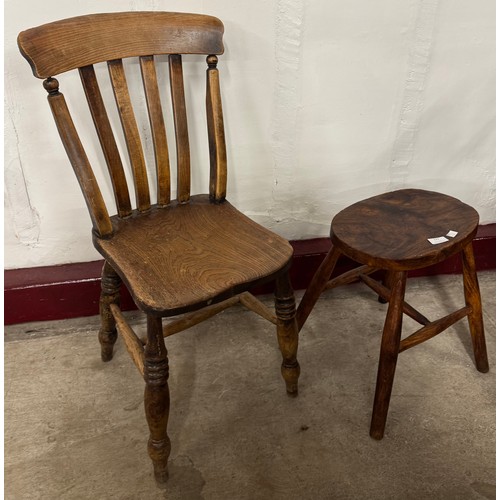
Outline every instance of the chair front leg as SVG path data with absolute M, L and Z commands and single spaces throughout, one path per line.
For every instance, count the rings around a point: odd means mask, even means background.
M 298 395 L 298 380 L 300 373 L 300 367 L 297 360 L 298 340 L 298 333 L 294 292 L 291 286 L 288 271 L 280 275 L 276 280 L 275 299 L 275 307 L 277 319 L 277 334 L 279 346 L 282 354 L 283 360 L 281 368 L 281 372 L 286 384 L 287 395 L 294 396 Z
M 375 395 L 372 416 L 370 432 L 371 437 L 378 440 L 383 438 L 397 362 L 399 351 L 402 327 L 403 305 L 406 282 L 406 272 L 394 272 L 390 278 L 392 288 L 382 338 Z
M 167 427 L 170 404 L 168 381 L 169 374 L 168 355 L 164 340 L 162 328 L 162 319 L 148 314 L 147 319 L 147 342 L 145 348 L 144 377 L 146 384 L 144 397 L 145 413 L 150 432 L 150 437 L 148 443 L 148 452 L 153 464 L 155 478 L 159 486 L 164 486 L 168 478 L 168 467 L 167 463 L 171 448 L 170 440 L 167 434 Z
M 489 367 L 484 333 L 484 329 L 481 299 L 475 264 L 472 242 L 466 246 L 462 252 L 464 291 L 466 305 L 470 307 L 471 311 L 468 316 L 469 327 L 473 345 L 476 367 L 478 371 L 485 373 L 489 371 Z
M 101 347 L 101 357 L 103 361 L 110 361 L 113 356 L 113 348 L 117 338 L 117 333 L 115 321 L 110 309 L 110 304 L 115 304 L 119 306 L 120 302 L 120 293 L 121 279 L 109 263 L 105 261 L 102 271 L 100 303 L 100 310 L 101 326 L 98 337 Z

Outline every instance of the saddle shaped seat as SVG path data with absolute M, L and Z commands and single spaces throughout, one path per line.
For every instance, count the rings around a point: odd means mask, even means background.
M 287 241 L 251 220 L 233 207 L 229 202 L 218 204 L 211 203 L 207 195 L 194 195 L 187 204 L 172 203 L 165 207 L 154 206 L 146 213 L 135 213 L 127 218 L 112 217 L 113 235 L 109 238 L 94 237 L 94 243 L 106 260 L 120 276 L 131 292 L 141 310 L 163 316 L 176 315 L 215 303 L 244 291 L 285 271 L 292 257 L 292 248 Z

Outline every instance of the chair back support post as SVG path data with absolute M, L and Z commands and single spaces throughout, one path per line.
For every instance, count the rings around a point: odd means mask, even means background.
M 210 160 L 210 196 L 213 201 L 218 202 L 223 202 L 226 196 L 227 176 L 227 159 L 221 97 L 219 81 L 219 72 L 217 68 L 217 64 L 218 60 L 217 56 L 212 54 L 207 57 L 207 62 L 208 66 L 206 78 L 206 105 Z
M 94 231 L 99 237 L 104 238 L 111 236 L 113 232 L 111 221 L 99 187 L 82 144 L 77 133 L 63 94 L 59 92 L 59 82 L 54 78 L 49 78 L 44 81 L 44 87 L 48 93 L 48 101 L 61 139 L 82 191 L 89 211 L 93 226 Z

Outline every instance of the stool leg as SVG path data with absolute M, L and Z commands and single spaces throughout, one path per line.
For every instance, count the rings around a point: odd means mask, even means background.
M 383 439 L 396 366 L 398 357 L 402 326 L 403 305 L 406 281 L 406 272 L 397 271 L 391 274 L 391 284 L 392 288 L 382 338 L 375 395 L 372 416 L 370 432 L 370 436 L 375 439 Z
M 392 273 L 390 271 L 386 271 L 383 278 L 382 285 L 389 289 L 391 289 L 391 285 L 390 281 Z M 379 296 L 378 299 L 379 303 L 383 304 L 387 303 L 387 299 L 386 301 L 383 297 Z
M 481 299 L 474 258 L 472 242 L 463 249 L 462 253 L 464 292 L 466 305 L 470 307 L 471 311 L 468 316 L 469 326 L 473 345 L 476 367 L 478 371 L 485 373 L 489 370 L 483 323 Z
M 320 265 L 308 286 L 297 309 L 297 322 L 299 333 L 322 292 L 330 278 L 337 261 L 341 253 L 337 248 L 332 247 L 327 255 Z

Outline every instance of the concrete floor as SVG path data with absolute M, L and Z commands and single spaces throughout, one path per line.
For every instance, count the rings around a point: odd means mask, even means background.
M 385 308 L 368 289 L 357 284 L 324 293 L 302 331 L 299 358 L 302 368 L 298 399 L 287 398 L 280 374 L 280 358 L 272 325 L 238 306 L 201 325 L 168 339 L 171 373 L 170 384 L 172 401 L 169 431 L 172 441 L 169 484 L 166 492 L 156 488 L 146 450 L 147 428 L 142 408 L 143 383 L 119 338 L 113 362 L 101 364 L 96 336 L 98 318 L 18 325 L 6 328 L 5 359 L 5 498 L 10 500 L 39 499 L 202 499 L 261 500 L 278 499 L 495 499 L 495 273 L 480 273 L 486 331 L 491 370 L 483 375 L 474 369 L 466 319 L 427 343 L 400 355 L 385 437 L 380 443 L 368 436 L 381 330 Z M 407 299 L 432 319 L 463 304 L 460 275 L 409 280 Z M 142 330 L 144 322 L 132 313 L 132 319 Z M 415 324 L 407 319 L 404 330 L 414 329 Z

